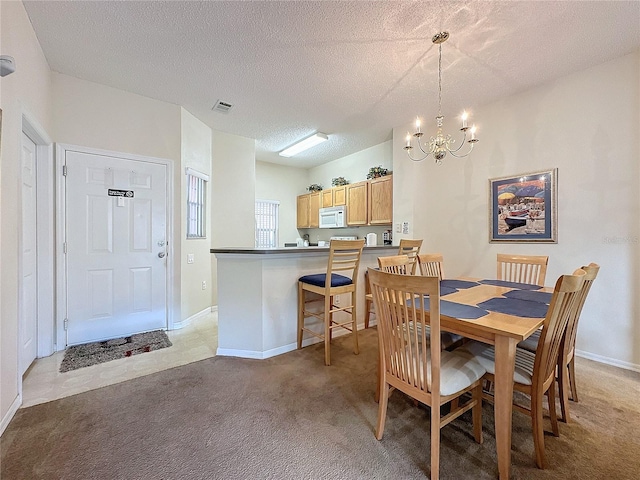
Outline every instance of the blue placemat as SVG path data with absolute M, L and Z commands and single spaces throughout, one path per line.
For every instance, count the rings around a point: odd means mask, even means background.
M 538 290 L 543 287 L 536 285 L 523 283 L 503 281 L 501 280 L 490 280 L 484 279 L 486 280 L 480 280 L 479 283 L 483 284 L 499 286 L 518 289 L 525 290 Z
M 440 305 L 441 315 L 444 315 L 456 318 L 467 319 L 477 319 L 488 314 L 488 311 L 477 307 L 441 300 Z M 427 301 L 426 306 L 427 312 L 429 309 L 429 305 Z
M 552 293 L 541 292 L 537 291 L 525 290 L 512 290 L 514 291 L 507 292 L 503 294 L 504 297 L 530 301 L 547 304 L 547 306 L 550 302 L 552 297 Z
M 448 287 L 441 287 L 440 290 L 440 295 L 441 297 L 447 295 L 458 292 L 458 290 L 454 288 Z M 425 297 L 429 297 L 429 295 L 425 295 Z
M 524 317 L 539 318 L 545 318 L 548 308 L 547 304 L 513 298 L 493 298 L 478 304 L 478 307 L 491 311 Z
M 441 288 L 441 292 L 443 287 L 447 287 L 455 289 L 465 289 L 473 287 L 478 285 L 478 282 L 449 279 L 445 279 L 440 281 Z
M 443 287 L 441 283 L 440 291 L 440 295 L 443 296 L 448 295 L 454 293 L 456 293 L 458 290 L 455 288 L 444 286 Z

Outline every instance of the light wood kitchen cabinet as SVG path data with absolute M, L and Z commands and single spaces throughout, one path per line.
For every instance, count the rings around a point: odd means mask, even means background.
M 347 201 L 346 196 L 346 192 L 347 186 L 346 185 L 342 186 L 338 186 L 333 188 L 333 206 L 345 206 Z
M 319 225 L 319 212 L 321 199 L 320 192 L 314 192 L 307 194 L 301 195 L 297 197 L 297 228 L 317 228 Z
M 321 197 L 320 192 L 309 193 L 309 228 L 319 228 L 319 211 L 321 203 Z
M 325 189 L 321 191 L 321 207 L 323 208 L 330 207 L 334 206 L 334 189 Z
M 332 188 L 297 196 L 297 228 L 319 228 L 319 212 L 320 208 L 336 206 L 347 206 L 347 226 L 386 225 L 392 225 L 393 201 L 393 183 L 391 174 L 380 178 Z
M 370 181 L 368 193 L 368 219 L 369 225 L 388 225 L 392 224 L 393 206 L 393 179 L 391 175 L 377 178 Z
M 297 228 L 309 228 L 309 194 L 305 194 L 297 197 Z
M 367 225 L 368 221 L 368 211 L 367 206 L 369 181 L 364 181 L 348 185 L 347 186 L 346 194 L 347 198 L 347 225 L 352 226 Z

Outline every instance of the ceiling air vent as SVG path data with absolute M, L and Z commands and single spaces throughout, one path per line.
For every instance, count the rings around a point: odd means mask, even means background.
M 228 113 L 232 106 L 230 103 L 218 100 L 213 107 L 212 110 L 221 113 Z

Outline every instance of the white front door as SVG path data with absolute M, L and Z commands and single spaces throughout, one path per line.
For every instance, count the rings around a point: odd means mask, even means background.
M 167 328 L 167 267 L 166 263 L 167 241 L 167 168 L 164 164 L 120 158 L 113 156 L 67 151 L 65 160 L 67 169 L 66 183 L 67 295 L 67 344 L 72 345 L 128 335 L 141 332 Z
M 20 295 L 20 370 L 22 375 L 35 359 L 37 351 L 37 277 L 36 232 L 36 145 L 26 134 L 22 132 L 21 169 L 21 204 L 22 208 L 21 219 L 22 228 L 21 237 L 21 257 L 22 261 Z

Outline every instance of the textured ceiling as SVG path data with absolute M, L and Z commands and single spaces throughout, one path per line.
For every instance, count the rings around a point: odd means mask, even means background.
M 459 114 L 463 107 L 478 106 L 640 49 L 640 1 L 424 1 L 349 1 L 171 1 L 23 1 L 50 67 L 55 71 L 182 106 L 214 129 L 256 139 L 257 159 L 308 168 L 389 140 L 393 127 L 411 122 L 419 113 L 428 123 L 437 112 L 437 50 L 430 37 L 444 29 L 452 35 L 443 46 L 443 114 L 448 118 Z M 330 140 L 296 157 L 284 160 L 277 152 L 317 130 L 329 134 Z M 210 110 L 218 99 L 234 105 L 227 115 Z

